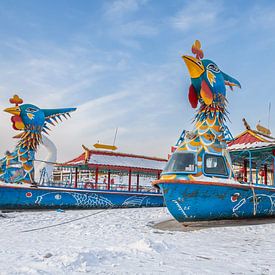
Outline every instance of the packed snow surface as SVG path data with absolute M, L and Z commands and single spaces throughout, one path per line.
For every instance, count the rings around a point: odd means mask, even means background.
M 173 231 L 163 231 L 153 228 L 150 223 L 171 218 L 165 208 L 145 208 L 141 209 L 123 209 L 72 211 L 15 212 L 0 214 L 0 236 L 1 240 L 0 251 L 0 274 L 79 274 L 87 272 L 94 274 L 243 274 L 275 274 L 275 223 L 249 226 L 219 227 L 187 232 Z M 61 225 L 28 232 L 23 231 L 57 225 Z

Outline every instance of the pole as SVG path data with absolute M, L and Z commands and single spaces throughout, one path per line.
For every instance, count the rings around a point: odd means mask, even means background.
M 137 183 L 136 190 L 138 193 L 139 189 L 139 176 L 140 178 L 139 173 L 137 173 Z
M 115 134 L 113 142 L 113 146 L 115 146 L 116 138 L 117 136 L 118 128 L 116 128 Z
M 70 188 L 72 185 L 72 168 L 70 166 L 70 178 L 69 180 L 70 184 Z
M 109 169 L 108 173 L 108 177 L 107 186 L 107 190 L 110 190 L 110 185 L 111 173 Z
M 264 184 L 267 185 L 267 164 L 265 164 L 264 167 Z
M 131 191 L 131 178 L 132 172 L 130 168 L 129 170 L 129 178 L 128 187 L 128 191 Z
M 271 102 L 269 102 L 268 113 L 268 128 L 269 130 L 270 120 L 271 106 Z
M 76 166 L 75 171 L 75 177 L 74 188 L 77 188 L 77 182 L 78 178 L 77 180 L 78 174 L 78 169 Z
M 247 182 L 247 160 L 245 159 L 243 163 L 244 173 L 244 182 Z
M 256 164 L 256 184 L 258 184 L 259 180 L 258 175 L 259 169 L 258 168 L 258 164 Z
M 252 168 L 252 154 L 249 150 L 249 174 L 250 172 L 249 179 L 251 185 L 253 181 Z

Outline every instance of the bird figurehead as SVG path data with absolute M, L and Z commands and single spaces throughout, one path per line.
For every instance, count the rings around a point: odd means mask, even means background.
M 7 108 L 4 111 L 9 113 L 13 115 L 11 119 L 11 120 L 13 124 L 13 128 L 16 130 L 27 130 L 32 128 L 33 133 L 34 132 L 38 132 L 42 130 L 45 120 L 45 115 L 43 111 L 41 109 L 34 105 L 28 104 L 21 104 L 23 105 Z
M 189 100 L 193 108 L 196 108 L 199 100 L 203 104 L 209 106 L 213 103 L 214 104 L 223 106 L 226 95 L 226 85 L 228 85 L 232 90 L 233 86 L 241 87 L 239 81 L 221 71 L 217 65 L 212 61 L 208 59 L 203 59 L 203 54 L 200 43 L 197 39 L 192 47 L 192 52 L 197 55 L 195 57 L 184 55 L 182 57 L 186 65 L 190 75 L 191 79 L 191 85 L 189 89 Z
M 67 118 L 67 116 L 70 116 L 70 112 L 75 111 L 76 108 L 50 109 L 41 109 L 35 105 L 29 104 L 24 104 L 20 105 L 23 101 L 16 95 L 10 99 L 10 103 L 15 103 L 14 107 L 7 108 L 3 111 L 13 114 L 12 115 L 11 119 L 14 130 L 24 131 L 15 137 L 21 139 L 19 144 L 28 148 L 36 150 L 37 147 L 41 141 L 41 136 L 42 132 L 48 134 L 46 130 L 49 130 L 49 124 L 55 125 L 54 122 L 62 121 L 62 117 Z M 20 99 L 20 103 L 18 103 L 18 99 Z

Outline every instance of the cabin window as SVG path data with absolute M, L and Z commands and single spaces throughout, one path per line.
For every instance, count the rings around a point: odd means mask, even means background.
M 195 172 L 196 163 L 195 159 L 196 155 L 192 153 L 181 152 L 177 152 L 172 155 L 163 171 L 164 172 L 178 172 L 191 173 Z
M 228 176 L 228 173 L 224 157 L 222 156 L 213 155 L 209 154 L 206 154 L 204 160 L 204 170 L 205 174 L 210 175 L 224 176 Z

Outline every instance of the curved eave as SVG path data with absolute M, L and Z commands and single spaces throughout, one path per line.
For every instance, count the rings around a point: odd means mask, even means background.
M 251 147 L 245 146 L 238 148 L 228 148 L 230 154 L 234 155 L 239 154 L 245 151 L 248 151 L 252 153 L 261 153 L 268 152 L 272 153 L 272 150 L 275 150 L 275 144 L 271 143 L 273 144 L 262 146 L 258 145 L 260 146 Z

